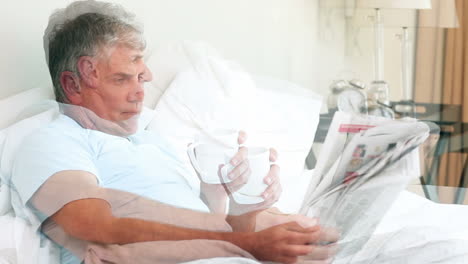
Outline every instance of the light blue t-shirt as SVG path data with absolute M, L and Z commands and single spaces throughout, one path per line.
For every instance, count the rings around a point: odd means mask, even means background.
M 192 189 L 183 175 L 191 172 L 177 157 L 174 153 L 176 153 L 163 139 L 154 132 L 142 130 L 127 138 L 115 136 L 94 130 L 84 129 L 72 119 L 64 115 L 60 115 L 55 121 L 25 139 L 20 148 L 13 167 L 12 181 L 18 192 L 22 201 L 25 205 L 33 195 L 48 178 L 58 172 L 66 170 L 77 170 L 89 172 L 96 176 L 101 187 L 115 189 L 133 193 L 151 199 L 178 207 L 207 212 L 209 211 L 205 204 L 200 199 L 197 191 Z M 62 263 L 79 263 L 75 257 L 73 262 L 71 254 L 62 250 Z M 38 212 L 39 220 L 44 221 L 45 217 Z

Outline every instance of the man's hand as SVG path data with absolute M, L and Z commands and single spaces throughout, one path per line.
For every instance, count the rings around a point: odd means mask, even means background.
M 231 195 L 229 210 L 229 215 L 240 215 L 269 208 L 278 200 L 282 192 L 279 175 L 280 173 L 280 169 L 278 165 L 274 164 L 270 166 L 270 170 L 266 177 L 264 178 L 264 182 L 267 186 L 265 190 L 261 195 L 264 200 L 262 202 L 255 204 L 240 204 L 235 201 L 231 194 L 236 191 L 230 189 L 228 184 L 225 184 L 228 194 Z M 270 151 L 270 157 L 269 155 L 270 162 L 276 162 L 278 154 L 275 149 L 271 148 Z
M 338 231 L 334 228 L 328 227 L 321 227 L 319 233 L 318 238 L 314 245 L 314 249 L 307 255 L 298 257 L 298 261 L 301 263 L 308 264 L 325 264 L 332 263 L 333 259 L 338 251 L 338 246 L 336 242 L 338 241 L 340 236 Z
M 201 192 L 201 196 L 212 212 L 219 213 L 225 213 L 225 209 L 227 197 L 238 190 L 246 184 L 251 174 L 248 159 L 248 149 L 242 146 L 230 161 L 233 168 L 227 175 L 232 181 L 228 183 L 218 184 L 207 184 L 202 181 L 200 186 Z M 264 201 L 258 204 L 250 205 L 237 204 L 231 197 L 230 201 L 230 209 L 229 214 L 238 215 L 253 211 L 257 211 L 269 207 L 278 200 L 282 191 L 279 176 L 280 170 L 277 165 L 272 165 L 268 174 L 264 179 L 264 183 L 268 186 L 262 194 Z M 244 144 L 247 138 L 247 134 L 243 131 L 239 131 L 238 144 L 240 145 Z M 275 149 L 270 149 L 270 162 L 276 162 L 278 154 Z M 221 181 L 223 179 L 220 174 Z M 221 170 L 222 166 L 218 169 Z
M 235 155 L 231 158 L 230 162 L 233 168 L 227 176 L 231 179 L 233 179 L 230 183 L 224 184 L 211 184 L 205 183 L 200 177 L 200 186 L 201 198 L 210 209 L 211 212 L 216 213 L 225 213 L 226 205 L 228 194 L 226 188 L 233 191 L 240 189 L 248 180 L 250 176 L 250 170 L 248 162 L 248 148 L 241 146 Z M 244 131 L 239 131 L 238 140 L 238 144 L 241 145 L 245 143 L 247 136 Z M 220 164 L 219 171 L 221 168 L 222 164 Z M 223 180 L 219 173 L 219 177 Z
M 304 227 L 308 227 L 310 226 L 317 225 L 319 219 L 315 218 L 312 218 L 305 216 L 297 214 L 286 214 L 282 212 L 276 208 L 268 208 L 270 209 L 264 210 L 257 215 L 256 231 L 260 231 L 271 227 L 289 222 L 296 222 L 300 225 Z
M 225 187 L 230 196 L 229 211 L 226 219 L 233 229 L 233 230 L 242 232 L 255 230 L 258 216 L 264 209 L 269 208 L 278 200 L 282 191 L 279 178 L 279 167 L 276 165 L 272 165 L 268 174 L 264 179 L 265 184 L 268 186 L 262 194 L 264 201 L 256 204 L 241 204 L 237 203 L 226 185 Z M 274 149 L 270 149 L 270 161 L 275 162 L 277 158 L 277 153 Z
M 251 252 L 258 260 L 267 260 L 284 263 L 295 263 L 299 260 L 312 263 L 329 263 L 336 251 L 336 245 L 332 244 L 325 246 L 318 245 L 324 238 L 336 241 L 337 237 L 325 236 L 322 228 L 316 225 L 308 227 L 304 227 L 295 222 L 290 222 L 279 225 L 254 233 L 248 248 L 247 251 Z
M 340 235 L 337 229 L 329 227 L 321 227 L 318 242 L 320 243 L 315 245 L 315 250 L 306 256 L 299 257 L 301 263 L 315 264 L 330 263 L 337 250 L 336 242 L 339 240 Z M 271 208 L 263 211 L 257 215 L 256 230 L 259 231 L 263 230 L 286 223 L 295 222 L 305 228 L 315 226 L 318 224 L 318 219 L 296 214 L 284 214 L 275 208 Z

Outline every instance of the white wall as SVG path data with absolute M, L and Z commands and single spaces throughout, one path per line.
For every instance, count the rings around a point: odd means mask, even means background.
M 44 54 L 42 47 L 42 33 L 47 23 L 48 16 L 55 7 L 63 4 L 62 1 L 33 1 L 20 0 L 16 1 L 3 1 L 0 10 L 0 31 L 2 35 L 0 46 L 0 75 L 1 81 L 0 94 L 0 98 L 28 89 L 35 87 L 49 80 L 47 67 L 45 63 Z
M 368 84 L 374 79 L 374 31 L 371 17 L 374 16 L 374 10 L 355 9 L 353 18 L 345 19 L 344 1 L 338 0 L 319 0 L 319 28 L 318 40 L 320 48 L 322 71 L 319 75 L 319 86 L 326 90 L 323 94 L 328 93 L 328 87 L 333 80 L 358 78 Z M 389 92 L 390 100 L 398 100 L 403 99 L 403 93 L 401 85 L 401 42 L 397 35 L 402 33 L 401 25 L 410 25 L 409 32 L 413 45 L 412 49 L 414 53 L 414 47 L 416 16 L 416 10 L 403 10 L 381 10 L 384 24 L 384 76 L 389 85 Z M 412 56 L 411 65 L 415 62 Z M 414 76 L 411 76 L 411 84 Z
M 267 75 L 296 82 L 325 96 L 328 95 L 330 82 L 342 78 L 358 78 L 368 83 L 373 80 L 373 30 L 367 16 L 372 15 L 372 10 L 358 10 L 352 21 L 352 31 L 347 32 L 342 1 L 338 0 L 161 0 L 113 0 L 136 14 L 144 25 L 149 45 L 176 40 L 203 40 L 209 42 L 226 57 L 238 62 L 251 73 Z M 72 0 L 52 0 L 36 1 L 16 0 L 3 3 L 0 13 L 0 32 L 2 32 L 0 67 L 2 85 L 0 89 L 0 98 L 41 85 L 48 85 L 50 80 L 44 58 L 42 46 L 42 35 L 52 10 L 66 6 Z M 391 25 L 385 29 L 385 76 L 390 85 L 390 96 L 394 101 L 401 98 L 400 78 L 401 80 L 400 42 L 394 35 L 400 32 L 400 28 Z M 384 17 L 391 17 L 386 22 L 402 19 L 401 12 L 385 11 Z M 408 18 L 415 19 L 414 11 Z
M 196 0 L 136 0 L 132 1 L 114 0 L 135 13 L 144 24 L 147 39 L 150 44 L 179 39 L 208 41 L 228 58 L 237 61 L 252 73 L 269 75 L 278 78 L 291 80 L 311 89 L 320 90 L 316 77 L 320 74 L 321 62 L 317 56 L 319 50 L 317 38 L 318 18 L 318 0 Z M 0 32 L 2 32 L 0 67 L 2 83 L 0 90 L 0 99 L 15 93 L 41 85 L 47 85 L 50 81 L 42 47 L 42 35 L 47 23 L 48 17 L 54 9 L 64 7 L 71 0 L 53 0 L 35 1 L 18 0 L 3 2 L 0 11 Z

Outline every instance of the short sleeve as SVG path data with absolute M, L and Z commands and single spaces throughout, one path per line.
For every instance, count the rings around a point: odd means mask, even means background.
M 11 179 L 16 189 L 23 204 L 25 205 L 37 190 L 53 175 L 62 171 L 85 171 L 98 177 L 98 175 L 94 160 L 94 154 L 87 140 L 86 130 L 80 128 L 54 125 L 51 125 L 26 138 L 19 149 L 13 164 Z
M 69 203 L 77 200 L 86 199 L 100 199 L 109 202 L 106 194 L 106 190 L 100 187 L 97 182 L 95 176 L 89 173 L 80 171 L 81 172 L 68 172 L 54 175 L 47 179 L 33 195 L 29 201 L 29 203 L 33 208 L 34 212 L 38 215 L 41 222 L 60 210 L 64 206 Z

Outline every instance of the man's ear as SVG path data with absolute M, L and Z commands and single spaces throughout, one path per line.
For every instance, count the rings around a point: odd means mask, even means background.
M 61 73 L 60 80 L 61 85 L 64 92 L 70 103 L 74 105 L 80 105 L 82 101 L 82 95 L 81 93 L 79 80 L 74 72 L 66 71 Z
M 96 87 L 97 83 L 97 78 L 96 59 L 93 58 L 89 56 L 83 56 L 81 57 L 80 57 L 77 64 L 81 79 L 85 84 L 91 88 L 92 88 Z

